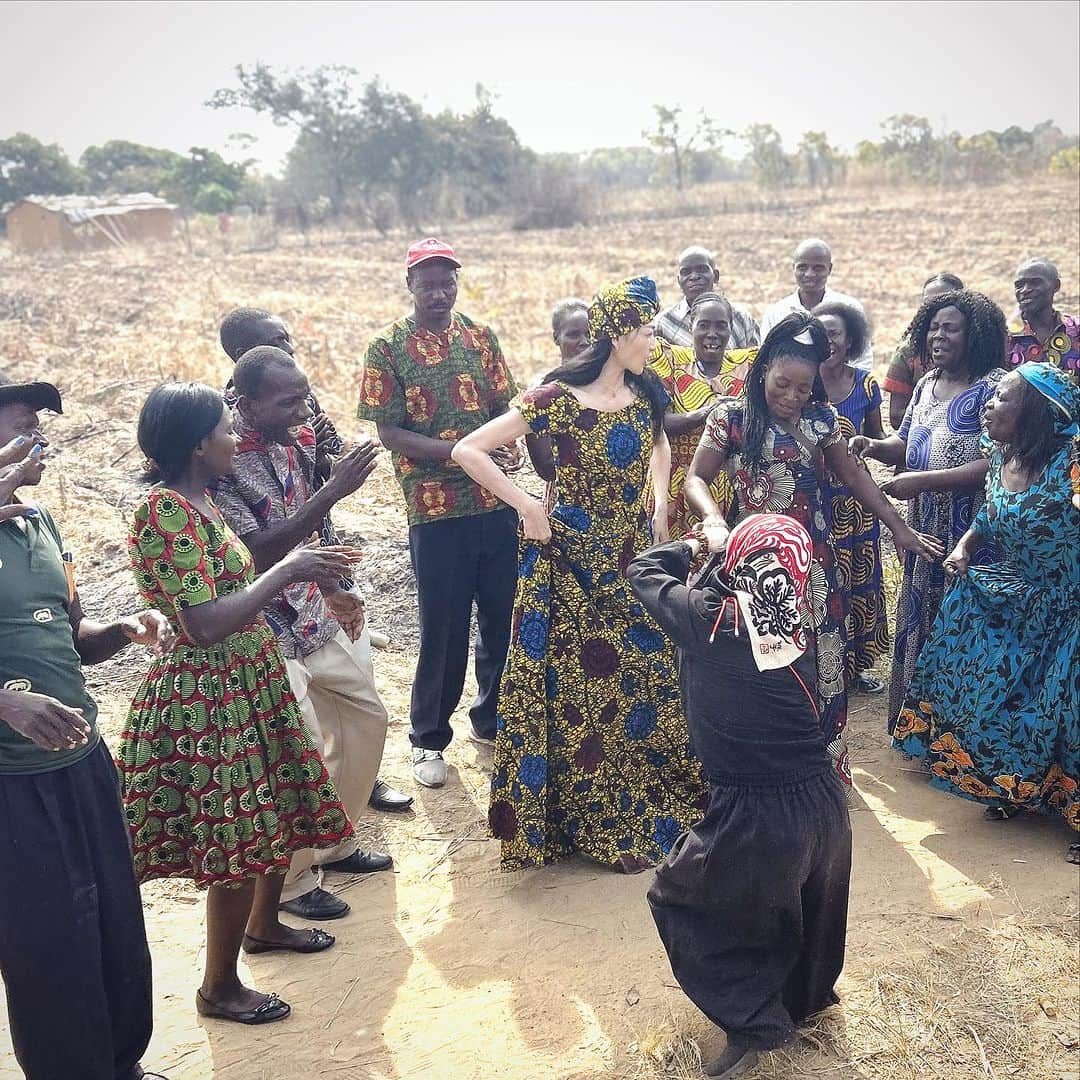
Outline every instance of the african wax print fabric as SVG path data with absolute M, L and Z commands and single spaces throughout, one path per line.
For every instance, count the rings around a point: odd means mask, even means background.
M 245 537 L 292 517 L 302 509 L 314 491 L 314 443 L 311 428 L 304 428 L 294 444 L 284 444 L 268 441 L 236 412 L 235 429 L 238 436 L 234 474 L 217 480 L 213 490 L 214 501 L 228 525 L 238 537 Z M 276 634 L 283 656 L 292 659 L 309 655 L 323 647 L 336 636 L 340 626 L 327 610 L 321 590 L 315 582 L 298 582 L 286 586 L 262 612 Z
M 132 839 L 136 870 L 141 882 L 164 877 L 188 877 L 198 884 L 239 883 L 252 876 L 285 871 L 295 849 L 335 847 L 353 833 L 321 758 L 308 738 L 274 634 L 261 617 L 212 646 L 199 646 L 185 634 L 179 620 L 180 611 L 237 592 L 255 579 L 252 555 L 219 515 L 206 516 L 176 491 L 155 487 L 136 510 L 127 546 L 142 599 L 168 617 L 179 635 L 171 654 L 153 660 L 132 701 L 119 753 L 123 798 Z
M 1080 322 L 1070 315 L 1060 315 L 1055 312 L 1058 326 L 1045 342 L 1041 343 L 1029 324 L 1019 315 L 1008 323 L 1009 334 L 1008 359 L 1010 367 L 1016 367 L 1025 362 L 1031 361 L 1051 363 L 1080 382 Z
M 905 466 L 908 472 L 952 468 L 980 459 L 980 441 L 985 429 L 983 409 L 1005 371 L 995 368 L 949 401 L 939 401 L 934 393 L 937 377 L 936 369 L 919 380 L 898 433 L 907 445 Z M 890 734 L 902 704 L 917 660 L 934 624 L 946 587 L 946 577 L 940 561 L 931 562 L 906 553 L 895 619 L 895 639 L 890 679 L 888 713 Z M 976 487 L 938 492 L 924 492 L 908 502 L 905 519 L 913 529 L 939 538 L 948 554 L 967 530 L 983 501 L 983 484 Z M 985 547 L 973 555 L 972 565 L 978 565 L 992 558 L 992 551 Z
M 833 507 L 834 521 L 843 522 L 846 536 L 841 545 L 841 561 L 847 563 L 850 572 L 848 642 L 845 664 L 848 679 L 871 668 L 891 648 L 883 585 L 884 581 L 880 544 L 880 524 L 878 518 L 867 510 L 831 472 L 828 478 L 828 497 Z M 856 372 L 855 385 L 843 402 L 832 402 L 840 417 L 841 430 L 846 439 L 862 433 L 867 413 L 880 408 L 882 395 L 876 380 L 871 374 Z
M 1062 814 L 1073 829 L 1080 829 L 1080 561 L 1075 551 L 1080 514 L 1071 504 L 1068 477 L 1069 446 L 1063 445 L 1039 479 L 1024 491 L 1010 492 L 1002 482 L 1003 450 L 990 444 L 986 502 L 972 526 L 993 539 L 999 554 L 997 561 L 970 569 L 944 598 L 931 635 L 920 656 L 894 731 L 894 748 L 925 760 L 934 785 L 959 796 L 995 806 L 1007 804 L 1047 814 Z
M 701 444 L 724 457 L 735 495 L 735 505 L 729 518 L 762 513 L 784 513 L 796 519 L 810 534 L 813 550 L 806 618 L 816 646 L 820 722 L 839 776 L 850 786 L 851 780 L 843 733 L 847 720 L 847 695 L 845 675 L 849 579 L 849 562 L 842 559 L 843 543 L 850 537 L 850 523 L 836 520 L 826 492 L 827 479 L 822 452 L 842 439 L 837 412 L 827 403 L 808 403 L 798 423 L 799 439 L 770 422 L 763 449 L 765 468 L 753 470 L 743 457 L 743 432 L 746 402 L 742 399 L 722 399 L 709 416 Z
M 501 691 L 489 815 L 491 833 L 501 841 L 501 866 L 508 870 L 550 863 L 577 850 L 607 866 L 631 872 L 656 864 L 703 809 L 704 784 L 683 717 L 673 648 L 633 594 L 624 574 L 632 557 L 651 543 L 649 521 L 643 498 L 653 444 L 648 403 L 640 399 L 622 409 L 608 412 L 584 407 L 567 387 L 555 381 L 525 394 L 519 409 L 534 433 L 551 437 L 558 499 L 551 515 L 552 540 L 544 545 L 522 539 L 510 648 Z
M 897 347 L 889 364 L 882 385 L 883 389 L 890 394 L 899 393 L 910 397 L 916 383 L 925 374 L 927 369 L 913 344 L 905 338 Z
M 693 349 L 673 347 L 665 341 L 657 340 L 648 365 L 660 380 L 671 400 L 669 410 L 678 414 L 693 413 L 716 401 L 719 396 L 736 396 L 741 390 L 747 370 L 756 354 L 756 349 L 730 350 L 726 353 L 719 374 L 712 380 L 705 379 L 697 367 Z M 669 538 L 676 539 L 682 537 L 700 522 L 686 501 L 683 490 L 686 478 L 704 427 L 704 420 L 699 428 L 669 438 L 672 459 L 668 511 Z M 730 505 L 733 493 L 726 473 L 720 473 L 710 486 L 714 500 L 725 514 Z
M 655 282 L 648 277 L 640 276 L 600 289 L 588 308 L 590 340 L 595 341 L 602 339 L 614 340 L 652 321 L 660 308 Z
M 365 357 L 357 417 L 396 426 L 452 444 L 504 411 L 517 390 L 494 331 L 454 311 L 447 330 L 435 333 L 420 326 L 410 317 L 400 319 L 373 339 Z M 410 526 L 443 519 L 489 512 L 504 506 L 491 493 L 475 482 L 454 462 L 410 458 L 395 452 L 392 457 L 396 475 L 402 488 Z
M 692 321 L 689 302 L 684 297 L 673 306 L 657 316 L 654 325 L 657 337 L 676 347 L 691 348 L 693 344 L 692 329 Z M 744 310 L 731 304 L 732 314 L 729 347 L 734 350 L 756 348 L 760 343 L 760 331 L 756 320 Z

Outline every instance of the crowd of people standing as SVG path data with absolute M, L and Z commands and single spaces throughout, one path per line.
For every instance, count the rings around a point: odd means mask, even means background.
M 283 320 L 261 309 L 237 308 L 221 323 L 221 345 L 236 365 L 226 388 L 169 382 L 151 391 L 138 420 L 138 442 L 156 478 L 131 519 L 129 555 L 145 611 L 107 625 L 83 617 L 71 557 L 49 512 L 18 497 L 40 481 L 48 445 L 38 413 L 63 409 L 50 382 L 0 382 L 0 855 L 35 895 L 32 910 L 7 891 L 0 901 L 0 955 L 17 1058 L 29 1079 L 136 1080 L 150 1031 L 150 969 L 137 884 L 162 877 L 184 877 L 207 889 L 206 965 L 195 1008 L 207 1017 L 254 1025 L 285 1019 L 291 1006 L 240 982 L 239 952 L 322 953 L 336 942 L 323 928 L 294 929 L 280 913 L 321 923 L 349 914 L 324 875 L 382 872 L 392 857 L 359 848 L 353 826 L 367 810 L 402 811 L 413 800 L 378 778 L 389 718 L 377 691 L 364 601 L 351 576 L 360 551 L 339 541 L 330 512 L 365 483 L 386 448 L 405 501 L 420 634 L 408 732 L 415 783 L 442 788 L 467 668 L 474 610 L 477 695 L 468 712 L 467 737 L 493 749 L 489 824 L 506 870 L 543 866 L 576 852 L 622 873 L 659 867 L 648 901 L 680 985 L 729 1038 L 709 1076 L 733 1076 L 832 1001 L 844 954 L 853 777 L 845 739 L 849 693 L 885 693 L 873 669 L 890 648 L 884 525 L 902 567 L 888 683 L 888 733 L 896 750 L 925 761 L 933 783 L 1007 820 L 1023 809 L 1060 815 L 1080 831 L 1080 458 L 1080 328 L 1053 306 L 1060 276 L 1046 259 L 1026 260 L 1015 274 L 1016 320 L 948 272 L 932 277 L 887 373 L 892 434 L 886 433 L 866 306 L 831 287 L 832 253 L 821 239 L 804 240 L 793 253 L 794 292 L 766 309 L 761 325 L 723 293 L 715 257 L 696 245 L 677 259 L 681 301 L 662 312 L 655 282 L 640 275 L 556 305 L 551 327 L 560 362 L 521 393 L 493 330 L 456 310 L 461 263 L 449 245 L 431 237 L 408 248 L 404 271 L 413 309 L 371 340 L 359 380 L 358 416 L 377 428 L 348 447 L 319 405 Z M 115 766 L 100 737 L 80 667 L 109 658 L 134 640 L 155 652 L 129 711 Z M 540 500 L 521 484 L 522 442 L 547 488 Z

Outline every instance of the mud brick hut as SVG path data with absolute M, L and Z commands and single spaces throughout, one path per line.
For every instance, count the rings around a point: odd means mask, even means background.
M 8 238 L 14 251 L 29 253 L 58 250 L 76 252 L 99 248 L 122 247 L 128 244 L 171 239 L 176 223 L 176 206 L 148 193 L 100 197 L 77 195 L 47 196 L 28 196 L 9 205 L 4 212 Z

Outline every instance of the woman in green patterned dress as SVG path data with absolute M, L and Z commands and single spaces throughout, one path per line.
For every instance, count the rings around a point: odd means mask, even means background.
M 658 864 L 676 840 L 701 814 L 704 787 L 682 712 L 673 647 L 633 594 L 624 574 L 631 559 L 655 540 L 666 540 L 670 449 L 662 428 L 668 395 L 646 364 L 652 344 L 651 320 L 658 309 L 653 281 L 638 278 L 601 291 L 589 309 L 591 347 L 544 378 L 542 385 L 525 393 L 520 405 L 456 443 L 452 456 L 474 479 L 520 513 L 523 529 L 511 643 L 501 691 L 489 819 L 492 834 L 502 841 L 502 867 L 511 870 L 550 863 L 575 851 L 627 873 Z M 507 478 L 490 459 L 491 450 L 528 433 L 550 436 L 555 469 L 556 501 L 551 513 Z M 643 496 L 650 485 L 657 499 L 651 527 Z
M 286 1018 L 291 1008 L 276 996 L 244 987 L 235 968 L 239 950 L 319 952 L 335 943 L 322 929 L 295 930 L 278 921 L 278 902 L 292 851 L 335 846 L 353 831 L 319 755 L 308 740 L 273 632 L 259 613 L 287 583 L 310 580 L 332 590 L 349 569 L 353 549 L 308 547 L 297 549 L 256 581 L 251 554 L 224 522 L 206 490 L 212 479 L 232 472 L 236 446 L 230 416 L 219 393 L 196 382 L 155 388 L 145 403 L 139 420 L 138 443 L 161 479 L 137 508 L 128 546 L 139 589 L 147 603 L 168 616 L 179 636 L 172 652 L 154 661 L 135 695 L 120 750 L 123 795 L 140 882 L 166 877 L 188 878 L 208 888 L 206 968 L 195 1006 L 200 1014 L 254 1025 Z

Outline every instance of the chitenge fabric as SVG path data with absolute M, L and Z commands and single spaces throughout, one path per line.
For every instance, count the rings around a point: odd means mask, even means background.
M 834 520 L 845 523 L 840 558 L 846 563 L 849 582 L 849 613 L 848 638 L 845 666 L 848 679 L 873 667 L 878 660 L 889 653 L 890 638 L 884 592 L 884 579 L 880 545 L 880 524 L 878 518 L 863 507 L 846 486 L 830 473 L 828 477 L 827 496 L 832 505 Z M 856 370 L 851 392 L 840 402 L 831 402 L 839 415 L 841 429 L 845 439 L 863 433 L 867 414 L 880 409 L 882 402 L 881 390 L 873 375 Z
M 1073 829 L 1080 829 L 1080 564 L 1075 550 L 1080 514 L 1071 504 L 1068 474 L 1070 447 L 1065 443 L 1037 481 L 1024 491 L 1010 492 L 1002 482 L 1003 450 L 992 443 L 985 505 L 971 525 L 994 542 L 999 554 L 997 561 L 969 569 L 945 597 L 931 635 L 920 656 L 894 732 L 894 748 L 926 761 L 935 787 L 991 806 L 1009 804 L 1038 812 L 1063 815 Z
M 588 308 L 590 340 L 595 341 L 602 339 L 614 340 L 652 321 L 659 311 L 659 301 L 655 283 L 651 278 L 639 276 L 614 285 L 610 285 L 599 291 Z
M 238 440 L 233 474 L 219 479 L 214 486 L 213 498 L 224 519 L 237 536 L 245 537 L 273 527 L 299 513 L 314 493 L 315 449 L 313 430 L 305 425 L 293 443 L 270 442 L 237 411 L 234 415 L 234 425 Z M 288 585 L 264 608 L 263 615 L 275 633 L 283 656 L 293 659 L 310 655 L 328 644 L 341 628 L 327 610 L 321 590 L 315 582 L 295 582 Z
M 941 401 L 935 396 L 936 368 L 923 377 L 916 386 L 898 434 L 906 445 L 906 470 L 923 471 L 958 467 L 981 458 L 980 443 L 984 430 L 984 407 L 1005 372 L 995 368 L 949 400 Z M 905 556 L 895 618 L 895 638 L 890 679 L 888 713 L 890 734 L 901 707 L 919 655 L 933 625 L 947 585 L 942 562 L 922 559 L 909 552 Z M 950 553 L 968 528 L 983 502 L 983 484 L 969 488 L 924 492 L 907 502 L 906 521 L 914 530 L 937 537 Z M 985 546 L 973 555 L 973 566 L 991 561 L 992 551 Z
M 714 408 L 706 424 L 701 444 L 722 456 L 732 482 L 737 505 L 729 517 L 765 513 L 785 513 L 799 522 L 809 533 L 813 547 L 806 616 L 815 641 L 818 671 L 817 688 L 820 704 L 820 722 L 839 776 L 848 786 L 852 782 L 843 733 L 847 720 L 847 695 L 845 675 L 850 560 L 842 559 L 842 548 L 851 535 L 851 522 L 834 519 L 833 508 L 826 494 L 827 476 L 822 452 L 842 439 L 838 416 L 828 403 L 810 403 L 803 409 L 798 426 L 801 438 L 797 439 L 770 421 L 763 448 L 765 468 L 754 468 L 743 458 L 743 433 L 746 399 L 722 399 Z
M 154 488 L 137 508 L 129 537 L 129 551 L 139 590 L 146 603 L 165 614 L 179 634 L 171 654 L 153 660 L 129 710 L 119 754 L 124 804 L 132 837 L 136 870 L 141 882 L 164 877 L 186 877 L 200 885 L 237 884 L 252 876 L 285 871 L 295 849 L 334 847 L 353 833 L 322 760 L 308 738 L 275 636 L 261 616 L 215 645 L 198 646 L 183 630 L 179 612 L 235 593 L 255 580 L 253 558 L 218 513 L 207 516 L 175 490 Z
M 374 338 L 365 355 L 357 416 L 362 419 L 396 426 L 452 444 L 506 410 L 517 389 L 494 331 L 454 311 L 446 331 L 429 331 L 410 317 L 401 318 Z M 409 526 L 448 518 L 489 512 L 504 506 L 490 492 L 475 482 L 452 460 L 413 459 L 396 452 L 392 456 L 396 476 L 404 494 Z
M 621 410 L 600 411 L 582 406 L 568 387 L 555 381 L 523 395 L 520 411 L 534 433 L 551 438 L 558 498 L 551 514 L 552 541 L 545 545 L 522 539 L 510 648 L 500 695 L 489 817 L 491 833 L 501 841 L 501 866 L 508 870 L 550 863 L 577 850 L 610 867 L 633 872 L 659 863 L 679 835 L 702 813 L 704 786 L 682 712 L 673 648 L 632 592 L 624 574 L 632 557 L 652 542 L 644 498 L 652 447 L 649 404 L 641 398 Z
M 741 389 L 746 371 L 756 354 L 757 349 L 733 350 L 726 352 L 720 372 L 712 381 L 704 378 L 697 366 L 693 349 L 673 346 L 658 338 L 648 363 L 670 397 L 669 411 L 676 414 L 693 413 L 716 401 L 719 396 L 736 396 Z M 670 539 L 679 539 L 700 522 L 685 500 L 684 484 L 704 427 L 704 420 L 699 428 L 668 437 L 671 447 L 671 473 L 669 487 L 668 520 Z M 713 498 L 726 515 L 734 495 L 727 474 L 721 471 L 709 487 Z
M 1009 333 L 1008 362 L 1011 367 L 1016 367 L 1023 363 L 1031 361 L 1050 363 L 1067 373 L 1075 380 L 1080 381 L 1080 323 L 1072 316 L 1055 313 L 1058 327 L 1044 342 L 1040 342 L 1032 327 L 1020 315 L 1010 322 L 1008 328 Z

